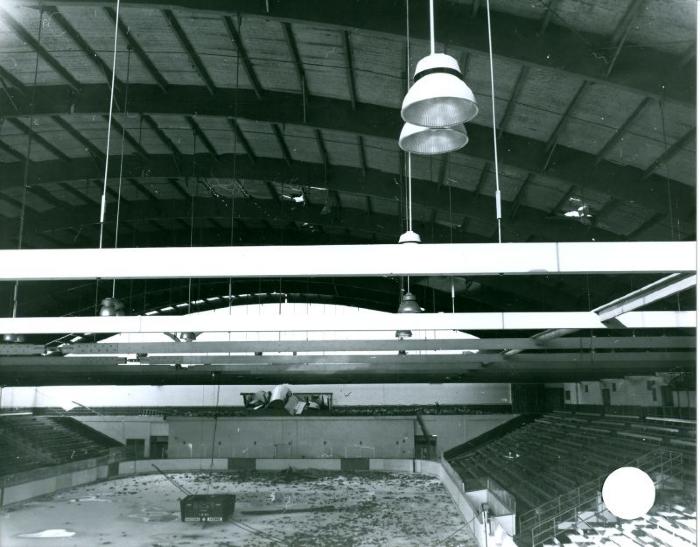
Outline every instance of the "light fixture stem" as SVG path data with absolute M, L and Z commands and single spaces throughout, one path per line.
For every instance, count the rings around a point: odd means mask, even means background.
M 495 99 L 494 78 L 493 61 L 492 40 L 490 10 L 490 1 L 486 0 L 487 21 L 488 31 L 489 54 L 491 95 L 492 113 L 493 146 L 494 150 L 494 160 L 496 183 L 496 191 L 495 195 L 496 205 L 496 212 L 498 235 L 498 242 L 502 243 L 501 218 L 501 198 L 499 174 L 497 138 L 495 108 Z
M 412 232 L 412 166 L 411 155 L 410 151 L 407 155 L 408 163 L 408 174 L 407 187 L 408 191 L 407 195 L 408 205 L 408 230 Z
M 113 108 L 117 49 L 118 38 L 119 20 L 120 0 L 116 0 L 115 25 L 112 70 L 111 79 L 107 137 L 103 189 L 101 198 L 100 219 L 99 248 L 102 248 L 104 228 L 104 221 L 106 209 L 106 197 L 110 151 L 111 131 Z
M 434 26 L 434 4 L 433 0 L 429 0 L 429 8 L 430 30 L 430 40 L 431 54 L 435 54 L 435 49 Z

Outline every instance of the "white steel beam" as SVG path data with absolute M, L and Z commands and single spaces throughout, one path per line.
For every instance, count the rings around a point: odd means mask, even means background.
M 665 277 L 608 303 L 593 310 L 604 321 L 612 319 L 623 313 L 634 310 L 663 299 L 688 289 L 694 287 L 697 281 L 695 274 L 684 274 L 676 273 Z
M 450 275 L 544 274 L 694 272 L 696 267 L 696 242 L 675 242 L 580 242 L 546 243 L 377 245 L 204 247 L 134 248 L 106 249 L 44 249 L 0 250 L 0 281 L 114 278 L 118 279 L 244 277 L 398 276 L 403 275 L 427 276 Z
M 585 329 L 604 329 L 609 328 L 594 312 L 492 312 L 488 313 L 459 313 L 393 314 L 384 316 L 293 317 L 293 321 L 285 315 L 262 317 L 246 317 L 244 322 L 234 316 L 186 316 L 58 317 L 0 318 L 0 332 L 17 334 L 120 333 L 211 332 L 292 332 L 315 331 L 383 331 L 408 330 L 520 330 L 562 328 Z M 697 325 L 695 311 L 651 311 L 647 312 L 628 312 L 617 317 L 622 328 L 693 328 Z

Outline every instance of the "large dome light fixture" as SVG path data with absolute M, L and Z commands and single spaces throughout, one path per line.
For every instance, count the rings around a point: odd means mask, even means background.
M 402 104 L 401 113 L 402 119 L 409 123 L 425 127 L 447 127 L 468 122 L 478 114 L 478 108 L 474 94 L 463 80 L 457 60 L 447 54 L 435 53 L 432 46 L 432 53 L 420 60 L 417 64 L 414 79 L 414 83 L 405 96 Z
M 419 126 L 407 122 L 403 127 L 399 139 L 399 145 L 401 149 L 407 152 L 422 155 L 434 155 L 452 152 L 460 149 L 468 143 L 469 139 L 464 125 L 460 124 L 450 127 L 444 127 L 436 128 Z

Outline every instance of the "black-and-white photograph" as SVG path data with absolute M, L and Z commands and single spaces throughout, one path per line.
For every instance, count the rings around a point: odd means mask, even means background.
M 697 133 L 697 0 L 0 0 L 0 546 L 5 547 L 690 547 L 697 545 Z

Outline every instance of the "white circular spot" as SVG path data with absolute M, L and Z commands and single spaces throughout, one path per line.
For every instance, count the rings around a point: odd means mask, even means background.
M 619 518 L 630 520 L 642 517 L 650 510 L 654 503 L 656 494 L 654 483 L 647 473 L 637 467 L 621 467 L 609 474 L 603 485 L 602 492 L 603 500 L 607 508 L 611 513 Z

